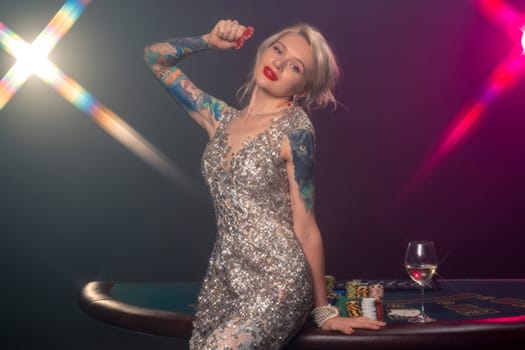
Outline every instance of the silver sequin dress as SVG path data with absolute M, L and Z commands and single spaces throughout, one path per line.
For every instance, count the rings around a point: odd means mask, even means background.
M 304 129 L 313 132 L 313 126 L 305 112 L 297 106 L 286 110 L 283 117 L 274 119 L 271 127 L 250 140 L 245 141 L 237 153 L 233 156 L 228 141 L 227 125 L 240 114 L 238 110 L 226 108 L 216 133 L 206 147 L 202 159 L 202 171 L 212 197 L 216 216 L 217 236 L 199 296 L 196 317 L 194 321 L 190 349 L 280 349 L 296 334 L 305 321 L 312 306 L 312 285 L 310 268 L 299 242 L 294 233 L 287 172 L 281 154 L 282 142 L 291 130 Z

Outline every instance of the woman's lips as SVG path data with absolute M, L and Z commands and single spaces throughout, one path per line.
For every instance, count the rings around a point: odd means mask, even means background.
M 270 67 L 266 66 L 265 66 L 263 70 L 263 73 L 268 79 L 273 81 L 277 80 L 277 77 L 273 70 Z

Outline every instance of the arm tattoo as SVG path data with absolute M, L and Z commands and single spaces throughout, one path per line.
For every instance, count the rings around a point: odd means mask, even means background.
M 211 48 L 209 44 L 204 40 L 202 36 L 177 39 L 173 39 L 146 47 L 144 58 L 146 62 L 156 77 L 164 86 L 173 97 L 185 108 L 189 111 L 196 112 L 205 109 L 207 109 L 215 120 L 219 121 L 224 104 L 197 88 L 191 81 L 176 65 L 181 59 L 193 53 Z
M 314 161 L 313 161 L 315 142 L 313 133 L 310 131 L 302 129 L 298 129 L 291 132 L 288 136 L 291 148 L 295 176 L 295 180 L 298 186 L 301 197 L 308 211 L 312 210 L 314 198 L 314 183 L 313 179 L 314 175 Z
M 174 66 L 183 58 L 193 53 L 211 48 L 205 40 L 204 40 L 202 36 L 195 36 L 197 37 L 192 37 L 172 39 L 146 47 L 144 57 L 147 64 L 151 66 L 156 64 L 164 66 Z
M 217 102 L 217 100 L 199 89 L 192 83 L 183 72 L 178 69 L 170 75 L 164 78 L 160 78 L 170 93 L 177 98 L 178 101 L 188 110 L 196 112 L 203 109 L 208 109 L 215 120 L 220 120 L 222 109 L 225 108 L 223 104 Z

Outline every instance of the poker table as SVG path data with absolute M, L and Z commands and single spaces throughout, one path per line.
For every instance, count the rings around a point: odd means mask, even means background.
M 525 349 L 525 279 L 445 279 L 437 281 L 434 287 L 425 291 L 425 310 L 436 322 L 425 324 L 411 323 L 394 311 L 420 308 L 420 292 L 413 288 L 386 288 L 380 312 L 387 324 L 381 331 L 357 330 L 349 336 L 316 328 L 311 322 L 307 323 L 289 345 L 287 349 L 464 349 L 495 346 L 507 349 Z M 128 330 L 163 336 L 189 339 L 199 283 L 143 283 L 94 281 L 84 285 L 78 302 L 82 310 L 96 320 Z

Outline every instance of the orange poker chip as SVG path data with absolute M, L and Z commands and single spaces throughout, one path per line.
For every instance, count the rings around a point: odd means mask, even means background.
M 347 299 L 345 303 L 345 308 L 350 318 L 351 317 L 358 317 L 362 316 L 361 306 L 360 305 L 360 301 L 357 299 Z

